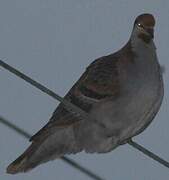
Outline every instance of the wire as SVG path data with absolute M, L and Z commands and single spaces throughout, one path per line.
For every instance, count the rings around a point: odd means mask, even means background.
M 80 165 L 75 161 L 71 159 L 64 156 L 60 158 L 62 159 L 61 160 L 67 163 L 73 167 L 77 169 L 91 178 L 92 178 L 96 180 L 104 180 L 104 179 L 100 177 L 96 174 L 85 168 Z M 22 129 L 17 126 L 4 118 L 5 117 L 0 116 L 0 122 L 7 126 L 8 127 L 24 137 L 28 139 L 32 137 L 31 136 L 29 133 Z
M 168 169 L 169 167 L 169 162 L 166 161 L 160 157 L 150 151 L 146 149 L 142 146 L 132 140 L 131 140 L 127 142 L 129 143 L 128 144 L 135 148 L 136 149 L 140 151 L 144 154 L 145 154 L 154 160 L 167 167 Z
M 70 112 L 74 114 L 80 118 L 81 116 L 81 119 L 89 119 L 93 121 L 101 126 L 105 126 L 103 124 L 95 120 L 89 116 L 89 114 L 84 111 L 80 108 L 76 106 L 70 102 L 58 95 L 52 91 L 36 81 L 24 74 L 19 71 L 6 63 L 1 60 L 0 61 L 0 66 L 1 66 L 17 76 L 24 80 L 30 84 L 43 92 L 47 94 L 53 98 L 64 104 L 65 108 Z
M 68 110 L 75 112 L 79 115 L 84 119 L 92 119 L 89 114 L 84 111 L 70 102 L 61 97 L 49 89 L 37 82 L 31 78 L 27 76 L 11 66 L 1 60 L 0 61 L 0 66 L 1 66 L 14 74 L 19 77 L 23 79 L 45 93 L 63 103 Z M 140 151 L 149 157 L 153 159 L 166 167 L 168 167 L 169 169 L 169 162 L 168 162 L 163 159 L 145 148 L 132 140 L 131 140 L 127 143 L 136 149 Z M 95 121 L 97 120 L 93 120 L 97 123 L 99 123 Z M 103 124 L 101 124 L 99 125 L 103 126 Z

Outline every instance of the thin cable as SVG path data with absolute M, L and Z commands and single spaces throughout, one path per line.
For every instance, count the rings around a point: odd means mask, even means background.
M 169 168 L 169 162 L 165 161 L 165 160 L 153 153 L 137 143 L 132 140 L 131 140 L 127 142 L 129 143 L 128 144 L 135 148 L 136 149 L 140 151 L 144 154 L 145 154 L 154 160 L 158 162 L 168 168 Z
M 92 119 L 89 114 L 84 111 L 80 108 L 76 106 L 70 102 L 61 97 L 49 89 L 37 82 L 31 78 L 27 76 L 11 66 L 1 60 L 0 61 L 0 66 L 1 66 L 14 74 L 19 77 L 23 79 L 27 82 L 31 84 L 42 91 L 55 99 L 56 99 L 64 104 L 66 108 L 70 111 L 70 110 L 75 112 L 82 117 L 84 118 L 82 119 Z M 131 140 L 127 143 L 133 147 L 138 150 L 140 151 L 149 157 L 153 159 L 166 167 L 168 167 L 169 169 L 169 163 L 145 148 L 137 143 Z M 95 121 L 97 120 L 93 120 L 97 123 L 99 123 Z M 102 126 L 103 126 L 103 124 L 99 124 Z
M 1 66 L 17 76 L 24 80 L 33 86 L 57 100 L 63 104 L 68 111 L 77 116 L 82 120 L 83 119 L 89 119 L 94 122 L 98 124 L 103 127 L 105 126 L 100 122 L 97 121 L 89 116 L 90 115 L 77 106 L 68 101 L 55 93 L 48 88 L 39 83 L 26 75 L 22 73 L 16 69 L 6 63 L 1 60 L 0 61 L 0 66 Z
M 60 158 L 62 159 L 61 160 L 65 162 L 73 167 L 77 169 L 91 178 L 95 179 L 96 180 L 104 180 L 104 179 L 98 176 L 98 175 L 83 167 L 73 160 L 64 156 Z M 8 127 L 24 137 L 28 139 L 30 139 L 31 135 L 32 134 L 30 134 L 24 130 L 20 128 L 14 124 L 4 118 L 5 117 L 0 116 L 0 122 L 7 126 Z

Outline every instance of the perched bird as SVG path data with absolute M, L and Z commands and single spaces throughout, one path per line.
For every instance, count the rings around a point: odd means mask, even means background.
M 45 162 L 61 157 L 66 154 L 76 153 L 83 151 L 90 153 L 105 153 L 110 151 L 122 144 L 124 144 L 134 136 L 140 133 L 151 123 L 159 109 L 163 98 L 163 81 L 159 63 L 156 54 L 156 48 L 154 42 L 153 43 L 155 20 L 152 14 L 142 14 L 136 18 L 130 38 L 126 45 L 118 51 L 114 53 L 97 59 L 88 66 L 86 70 L 80 78 L 70 90 L 64 98 L 88 113 L 95 121 L 88 119 L 81 120 L 79 117 L 67 110 L 62 103 L 57 107 L 49 121 L 43 128 L 30 139 L 32 143 L 25 152 L 7 167 L 7 173 L 14 174 L 21 172 L 25 172 Z

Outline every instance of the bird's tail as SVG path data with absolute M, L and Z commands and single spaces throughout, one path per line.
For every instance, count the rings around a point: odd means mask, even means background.
M 59 158 L 65 155 L 66 154 L 76 153 L 81 151 L 82 150 L 81 146 L 78 146 L 75 141 L 73 132 L 71 128 L 63 129 L 65 128 L 61 128 L 56 131 L 57 132 L 50 131 L 50 133 L 43 132 L 40 137 L 37 138 L 39 139 L 33 139 L 31 144 L 26 151 L 13 162 L 7 167 L 7 173 L 12 174 L 14 174 L 22 172 L 26 172 L 45 162 Z
M 21 155 L 7 167 L 6 172 L 10 174 L 16 174 L 22 172 L 26 172 L 30 170 L 39 164 L 40 163 L 32 163 L 30 160 L 30 159 L 33 155 L 36 149 L 35 145 L 37 144 L 32 143 L 22 155 Z
M 23 154 L 19 157 L 7 167 L 7 173 L 11 174 L 15 174 L 20 172 L 24 172 L 28 169 L 25 169 L 25 167 L 27 160 L 27 156 L 24 154 Z

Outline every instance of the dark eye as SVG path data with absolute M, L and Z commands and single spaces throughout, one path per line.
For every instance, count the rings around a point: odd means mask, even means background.
M 138 27 L 144 28 L 142 24 L 140 23 L 136 24 L 138 25 Z

